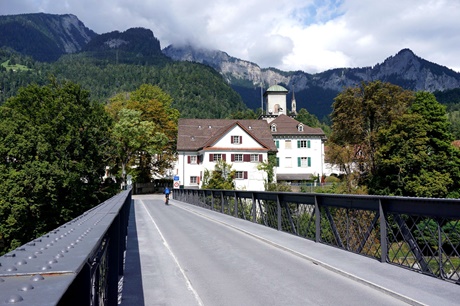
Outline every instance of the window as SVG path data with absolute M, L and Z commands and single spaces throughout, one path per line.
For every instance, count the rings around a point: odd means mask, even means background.
M 292 161 L 291 157 L 285 157 L 285 168 L 291 168 L 292 166 Z
M 188 156 L 188 163 L 191 164 L 198 164 L 198 157 L 195 155 L 191 155 L 193 156 Z
M 276 124 L 272 124 L 271 126 L 271 130 L 272 132 L 276 132 L 277 130 Z
M 243 154 L 232 154 L 231 157 L 231 161 L 234 162 L 243 162 Z
M 209 157 L 209 161 L 212 162 L 216 162 L 220 160 L 224 160 L 225 162 L 225 154 L 210 154 Z
M 234 144 L 241 144 L 242 142 L 242 136 L 231 136 L 231 143 Z
M 199 177 L 197 176 L 190 176 L 190 184 L 199 184 Z
M 291 140 L 286 140 L 285 143 L 285 149 L 291 149 Z
M 261 154 L 251 154 L 250 157 L 250 162 L 257 162 L 261 161 Z
M 247 179 L 248 177 L 248 172 L 246 171 L 236 171 L 235 174 L 235 179 Z
M 301 140 L 297 141 L 297 147 L 300 148 L 310 148 L 310 140 Z
M 298 167 L 311 167 L 311 158 L 309 157 L 298 157 Z
M 304 131 L 304 127 L 303 124 L 299 124 L 298 126 L 298 130 L 299 132 L 303 132 Z

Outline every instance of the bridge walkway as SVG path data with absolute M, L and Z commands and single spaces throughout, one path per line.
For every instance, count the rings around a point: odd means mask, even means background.
M 314 305 L 328 305 L 332 304 L 349 305 L 398 305 L 402 304 L 423 305 L 458 305 L 460 298 L 460 286 L 328 246 L 320 244 L 253 223 L 173 200 L 170 206 L 163 205 L 161 195 L 135 195 L 133 199 L 129 225 L 125 272 L 120 305 Z

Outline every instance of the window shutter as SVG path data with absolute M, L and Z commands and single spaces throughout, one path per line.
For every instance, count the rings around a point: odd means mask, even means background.
M 301 157 L 298 157 L 298 167 L 301 167 Z
M 279 140 L 275 141 L 276 148 L 279 148 L 279 141 L 277 141 Z
M 222 160 L 225 161 L 226 161 L 226 154 L 222 154 Z
M 233 136 L 229 136 L 231 137 L 231 144 L 235 143 L 234 142 Z
M 250 155 L 248 154 L 244 154 L 243 159 L 244 162 L 249 162 L 250 160 Z
M 200 184 L 200 177 L 198 175 L 197 180 L 197 184 Z
M 307 159 L 308 167 L 311 167 L 311 157 L 308 157 Z
M 214 157 L 214 154 L 210 154 L 209 157 L 209 161 L 212 162 Z
M 300 141 L 298 139 L 297 144 L 297 148 L 300 148 Z
M 308 140 L 307 143 L 307 148 L 310 148 L 310 140 Z
M 200 164 L 201 162 L 201 155 L 197 155 L 197 164 Z
M 235 158 L 234 154 L 231 154 L 231 162 L 234 162 Z
M 239 143 L 242 144 L 242 136 L 239 136 Z
M 276 157 L 276 167 L 279 167 L 280 166 L 279 159 L 280 158 Z
M 187 156 L 187 163 L 190 164 L 191 162 L 191 157 L 189 156 Z
M 244 179 L 248 179 L 248 172 L 246 171 L 243 172 Z
M 259 154 L 259 162 L 263 162 L 263 155 L 261 154 Z

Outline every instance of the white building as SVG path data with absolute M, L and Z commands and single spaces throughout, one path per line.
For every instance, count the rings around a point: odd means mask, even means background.
M 324 173 L 324 143 L 326 139 L 324 131 L 320 128 L 312 128 L 299 122 L 286 114 L 296 114 L 296 100 L 293 92 L 291 103 L 291 111 L 289 112 L 287 108 L 287 96 L 288 90 L 280 85 L 275 85 L 268 88 L 264 95 L 264 99 L 266 107 L 265 112 L 260 118 L 268 122 L 274 140 L 278 149 L 276 175 L 277 182 L 294 183 L 300 183 L 306 181 L 311 181 L 313 177 L 321 177 Z
M 214 170 L 216 161 L 221 159 L 232 165 L 232 169 L 236 170 L 235 185 L 236 189 L 253 190 L 264 190 L 264 184 L 266 177 L 266 173 L 257 169 L 258 163 L 268 160 L 268 153 L 276 154 L 277 160 L 277 166 L 275 170 L 277 182 L 284 182 L 290 184 L 311 181 L 313 177 L 321 177 L 324 173 L 324 144 L 326 137 L 321 128 L 311 128 L 286 115 L 288 112 L 286 100 L 288 90 L 281 86 L 273 85 L 264 94 L 266 112 L 257 120 L 196 119 L 180 119 L 178 126 L 178 140 L 177 145 L 178 161 L 175 167 L 175 177 L 184 188 L 201 188 L 205 169 Z M 295 97 L 291 102 L 291 113 L 296 114 Z
M 236 189 L 253 190 L 264 190 L 265 172 L 257 170 L 258 163 L 267 160 L 269 152 L 276 152 L 276 147 L 266 121 L 256 120 L 197 119 L 180 119 L 178 126 L 178 140 L 177 144 L 178 160 L 175 171 L 175 176 L 179 178 L 179 184 L 187 188 L 198 188 L 202 185 L 202 181 L 205 169 L 214 170 L 215 162 L 221 159 L 232 165 L 232 169 L 236 170 L 235 185 Z

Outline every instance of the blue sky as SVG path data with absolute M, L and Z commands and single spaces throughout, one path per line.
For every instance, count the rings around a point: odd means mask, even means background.
M 383 61 L 404 48 L 409 48 L 420 57 L 460 72 L 460 1 L 453 0 L 295 0 L 99 0 L 0 0 L 0 11 L 3 15 L 42 12 L 56 14 L 74 14 L 89 28 L 100 34 L 116 30 L 123 31 L 132 27 L 144 27 L 150 29 L 160 41 L 163 48 L 171 44 L 182 44 L 192 42 L 202 47 L 221 50 L 232 56 L 257 63 L 261 67 L 275 67 L 282 70 L 301 70 L 311 73 L 321 72 L 331 68 L 372 66 Z

